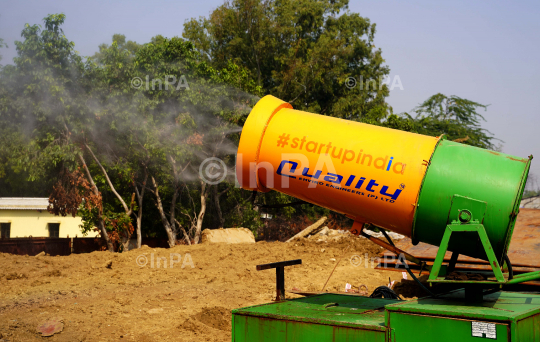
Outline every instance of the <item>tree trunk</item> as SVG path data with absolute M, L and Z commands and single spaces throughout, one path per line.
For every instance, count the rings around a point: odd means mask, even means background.
M 114 247 L 107 233 L 103 219 L 103 208 L 101 203 L 98 209 L 98 228 L 100 229 L 102 238 L 106 244 L 107 248 L 110 252 L 114 252 Z M 99 192 L 97 187 L 94 182 L 89 170 L 82 155 L 80 153 L 79 158 L 86 172 L 88 178 L 92 186 L 92 188 L 96 196 L 99 196 Z
M 286 241 L 286 242 L 290 242 L 294 240 L 295 239 L 305 237 L 310 234 L 323 225 L 327 218 L 328 217 L 324 216 L 323 217 L 313 224 L 309 226 L 303 230 Z
M 119 194 L 112 183 L 108 174 L 93 152 L 86 143 L 85 146 L 92 156 L 96 163 L 97 163 L 106 179 L 109 186 L 111 190 L 121 203 L 125 211 L 126 215 L 130 218 L 133 211 L 133 204 L 135 193 L 133 193 L 129 208 L 124 200 Z M 129 244 L 131 237 L 131 233 L 128 229 L 121 238 L 120 242 L 123 246 L 125 251 L 129 248 Z
M 184 238 L 187 244 L 190 245 L 191 245 L 191 241 L 189 235 L 181 224 L 175 219 L 174 219 L 179 228 L 181 229 L 184 235 Z
M 137 248 L 141 248 L 142 244 L 142 227 L 141 229 L 142 221 L 142 206 L 139 206 L 139 208 L 137 218 L 136 220 L 137 224 Z M 140 202 L 141 202 L 142 205 L 142 199 Z
M 123 251 L 128 251 L 129 249 L 129 245 L 131 240 L 132 232 L 128 230 L 126 230 L 123 235 L 121 235 L 120 239 L 120 243 L 121 243 L 123 247 Z M 133 212 L 133 204 L 135 200 L 135 193 L 132 193 L 132 199 L 131 197 L 130 207 L 131 205 L 130 214 L 126 213 L 127 217 L 131 220 L 131 215 Z
M 216 210 L 218 218 L 219 224 L 219 228 L 223 228 L 224 226 L 224 221 L 222 213 L 220 206 L 220 195 L 217 190 L 218 190 L 218 185 L 213 185 L 215 186 L 212 186 L 213 191 L 214 203 Z
M 202 230 L 202 228 L 204 216 L 206 212 L 208 193 L 208 188 L 207 184 L 203 181 L 201 179 L 201 207 L 197 220 L 194 237 L 194 243 L 197 244 L 199 243 L 200 237 Z
M 141 248 L 142 244 L 142 218 L 143 208 L 142 208 L 145 189 L 146 189 L 146 185 L 148 176 L 149 175 L 145 167 L 145 177 L 143 182 L 141 191 L 139 192 L 137 185 L 134 182 L 134 187 L 137 195 L 138 205 L 138 210 L 136 219 L 137 223 L 137 248 Z
M 176 232 L 177 234 L 175 215 L 175 210 L 179 189 L 176 183 L 174 185 L 175 190 L 173 194 L 170 210 L 169 215 L 170 220 L 169 222 L 172 232 L 174 232 L 175 238 L 175 244 L 176 242 Z
M 163 209 L 163 205 L 159 194 L 157 182 L 156 182 L 154 177 L 152 175 L 151 178 L 153 185 L 155 189 L 154 193 L 156 198 L 156 207 L 157 207 L 161 217 L 162 223 L 167 234 L 168 238 L 169 247 L 174 247 L 176 244 L 176 235 L 167 219 L 166 215 Z

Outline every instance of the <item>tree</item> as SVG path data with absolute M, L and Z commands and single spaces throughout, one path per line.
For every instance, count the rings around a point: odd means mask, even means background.
M 49 195 L 51 212 L 61 215 L 78 213 L 83 219 L 83 233 L 98 228 L 109 251 L 126 249 L 135 231 L 139 248 L 143 236 L 166 236 L 170 246 L 180 243 L 198 243 L 203 227 L 247 227 L 255 230 L 262 226 L 260 215 L 265 205 L 283 204 L 293 201 L 289 196 L 275 192 L 260 195 L 235 188 L 232 172 L 219 184 L 207 183 L 199 168 L 208 158 L 219 157 L 232 171 L 241 129 L 251 108 L 264 93 L 271 93 L 293 103 L 295 108 L 430 135 L 448 134 L 451 139 L 477 146 L 491 146 L 492 136 L 480 127 L 481 116 L 478 111 L 483 105 L 454 96 L 435 95 L 413 110 L 417 115 L 394 115 L 385 101 L 388 91 L 382 80 L 389 70 L 373 43 L 375 27 L 369 20 L 347 11 L 347 1 L 276 1 L 235 0 L 216 9 L 208 19 L 186 21 L 185 36 L 191 40 L 155 36 L 145 45 L 127 41 L 124 35 L 114 34 L 111 44 L 100 44 L 99 52 L 84 61 L 61 30 L 65 15 L 52 15 L 45 18 L 45 27 L 26 25 L 22 33 L 23 41 L 16 43 L 18 57 L 0 70 L 0 195 Z M 301 215 L 312 217 L 328 213 L 327 209 L 303 205 L 285 207 L 278 212 L 285 218 Z M 348 88 L 345 80 L 353 75 L 360 84 Z
M 485 129 L 481 128 L 480 122 L 485 120 L 483 116 L 477 112 L 481 109 L 487 110 L 487 106 L 470 100 L 464 99 L 454 95 L 448 96 L 439 93 L 432 96 L 416 108 L 415 108 L 418 133 L 429 135 L 434 135 L 447 134 L 449 139 L 458 141 L 466 144 L 489 149 L 494 149 L 493 138 L 490 132 Z
M 81 166 L 91 185 L 103 199 L 102 205 L 92 208 L 79 208 L 84 220 L 84 230 L 88 231 L 95 225 L 102 225 L 107 232 L 109 249 L 126 248 L 133 230 L 131 220 L 135 219 L 139 246 L 141 242 L 143 202 L 145 190 L 154 194 L 156 207 L 171 247 L 175 245 L 180 231 L 187 242 L 199 240 L 211 188 L 198 178 L 197 165 L 207 156 L 225 155 L 221 149 L 226 139 L 224 132 L 236 126 L 246 115 L 253 97 L 240 89 L 260 93 L 260 87 L 250 80 L 245 69 L 230 63 L 223 70 L 216 70 L 200 59 L 192 44 L 177 38 L 169 39 L 157 36 L 150 43 L 141 45 L 133 55 L 116 40 L 110 46 L 102 45 L 99 56 L 91 59 L 83 66 L 82 75 L 72 87 L 80 91 L 70 100 L 79 106 L 77 115 L 65 115 L 70 120 L 56 120 L 49 141 L 36 147 L 40 157 L 36 159 L 45 161 L 43 152 L 56 141 L 62 142 L 66 154 L 57 156 L 59 163 L 64 163 L 63 156 L 73 154 L 76 162 Z M 132 81 L 135 77 L 152 79 L 150 86 L 134 87 Z M 177 205 L 183 192 L 186 196 L 184 202 L 190 209 Z M 177 78 L 178 84 L 168 85 L 172 78 Z M 192 200 L 195 196 L 200 198 L 199 204 Z M 235 150 L 229 147 L 227 154 Z M 191 215 L 191 208 L 197 214 Z
M 412 110 L 417 114 L 413 117 L 407 113 L 400 115 L 390 115 L 381 125 L 391 128 L 398 129 L 431 136 L 438 136 L 442 134 L 446 134 L 448 139 L 470 145 L 488 149 L 495 149 L 494 142 L 495 139 L 490 132 L 482 128 L 480 123 L 484 118 L 477 110 L 482 109 L 486 110 L 487 106 L 470 100 L 464 99 L 454 95 L 448 96 L 439 93 L 432 96 Z
M 114 46 L 114 47 L 118 52 L 118 54 L 122 54 L 125 59 L 128 60 L 134 58 L 136 52 L 140 49 L 141 45 L 131 40 L 127 41 L 125 35 L 119 34 L 114 34 L 112 38 L 112 45 L 110 46 L 104 43 L 99 45 L 98 50 L 91 58 L 97 63 L 103 65 L 107 64 L 108 56 L 110 56 L 110 48 Z
M 255 80 L 265 94 L 271 94 L 293 104 L 295 109 L 352 120 L 379 124 L 393 111 L 384 99 L 390 94 L 384 78 L 389 74 L 389 68 L 384 63 L 381 50 L 375 47 L 374 40 L 376 28 L 368 19 L 349 11 L 347 0 L 300 1 L 286 0 L 231 0 L 216 9 L 207 17 L 185 21 L 183 34 L 212 66 L 218 69 L 231 62 L 248 70 L 251 79 Z M 230 222 L 242 222 L 255 229 L 261 224 L 256 204 L 281 204 L 293 201 L 289 196 L 272 192 L 251 198 L 249 193 L 224 199 L 230 207 Z M 290 216 L 299 212 L 313 211 L 311 207 L 285 207 L 282 212 Z M 237 213 L 238 208 L 254 211 L 248 216 L 252 219 L 244 222 Z
M 540 186 L 538 182 L 537 178 L 535 174 L 529 173 L 528 177 L 524 191 L 523 198 L 527 198 L 531 197 L 538 196 L 540 195 Z
M 183 37 L 192 42 L 197 50 L 217 69 L 223 68 L 231 61 L 246 68 L 266 94 L 271 94 L 293 104 L 296 109 L 348 119 L 379 122 L 392 110 L 384 101 L 390 92 L 383 82 L 389 71 L 382 57 L 381 50 L 376 48 L 374 43 L 375 27 L 368 19 L 348 11 L 348 0 L 326 0 L 320 1 L 294 0 L 231 0 L 214 10 L 208 18 L 192 19 L 184 24 Z M 357 86 L 346 86 L 349 77 L 354 77 Z
M 2 38 L 0 38 L 0 48 L 7 47 L 9 46 L 6 44 Z M 1 61 L 3 56 L 0 53 L 0 61 Z M 1 64 L 0 66 L 1 68 Z
M 249 109 L 248 103 L 253 102 L 253 96 L 241 89 L 260 94 L 260 89 L 249 79 L 247 71 L 230 62 L 222 70 L 216 70 L 200 59 L 200 55 L 194 48 L 192 44 L 176 37 L 171 39 L 156 37 L 138 51 L 133 63 L 138 66 L 137 75 L 144 76 L 152 83 L 138 89 L 140 93 L 151 105 L 142 116 L 147 118 L 142 126 L 144 143 L 138 144 L 142 154 L 146 153 L 148 161 L 149 182 L 153 185 L 146 188 L 154 195 L 156 207 L 171 247 L 176 244 L 176 237 L 180 231 L 188 244 L 192 240 L 198 243 L 207 206 L 207 202 L 211 188 L 199 177 L 198 166 L 207 157 L 223 156 L 234 152 L 234 148 L 229 148 L 227 153 L 223 153 L 224 142 L 228 141 L 225 133 L 244 119 Z M 177 207 L 177 201 L 183 193 L 186 197 L 188 209 L 184 206 Z M 193 197 L 199 197 L 200 201 L 193 201 Z M 176 84 L 168 85 L 175 78 Z
M 27 172 L 28 180 L 32 181 L 60 177 L 63 170 L 76 168 L 78 164 L 85 170 L 96 198 L 100 194 L 92 178 L 81 150 L 76 143 L 80 137 L 78 133 L 90 123 L 86 103 L 85 90 L 82 86 L 85 67 L 81 57 L 74 51 L 74 43 L 67 39 L 61 28 L 66 16 L 62 14 L 48 15 L 44 20 L 45 26 L 43 30 L 37 25 L 26 25 L 22 32 L 23 42 L 15 42 L 18 56 L 14 58 L 15 65 L 4 67 L 2 71 L 2 84 L 3 102 L 0 108 L 2 121 L 16 132 L 25 135 L 25 141 L 10 156 L 10 163 L 15 171 Z M 103 213 L 100 206 L 95 224 L 100 228 L 100 232 L 109 250 L 113 249 L 104 220 Z
M 26 136 L 13 152 L 0 149 L 16 172 L 28 172 L 28 180 L 40 181 L 51 178 L 59 180 L 50 196 L 51 212 L 62 215 L 78 211 L 84 220 L 83 233 L 98 226 L 109 251 L 126 249 L 136 222 L 139 247 L 141 242 L 145 191 L 150 191 L 155 195 L 156 205 L 171 246 L 175 245 L 180 230 L 187 242 L 199 240 L 211 188 L 198 178 L 197 165 L 207 156 L 225 155 L 221 149 L 226 139 L 225 131 L 230 130 L 245 117 L 253 96 L 239 89 L 260 92 L 260 88 L 248 79 L 246 70 L 230 63 L 222 70 L 216 70 L 200 59 L 192 44 L 177 38 L 154 37 L 151 42 L 133 49 L 126 48 L 121 36 L 115 35 L 112 45 L 102 45 L 98 56 L 85 62 L 74 52 L 74 44 L 67 39 L 60 27 L 65 18 L 62 14 L 45 17 L 45 30 L 28 24 L 23 31 L 24 42 L 17 42 L 18 54 L 14 66 L 3 70 L 1 91 L 7 94 L 2 110 L 4 124 L 16 123 L 16 132 Z M 71 176 L 79 166 L 88 186 L 70 186 Z M 151 77 L 156 86 L 138 88 L 133 86 L 133 77 Z M 180 83 L 168 87 L 169 78 L 176 78 Z M 24 132 L 24 128 L 37 121 L 30 132 Z M 100 200 L 83 202 L 81 198 L 92 197 Z M 188 195 L 179 207 L 182 192 Z M 170 211 L 163 209 L 166 202 L 170 203 Z M 200 197 L 199 203 L 189 200 Z M 191 217 L 191 208 L 197 214 Z

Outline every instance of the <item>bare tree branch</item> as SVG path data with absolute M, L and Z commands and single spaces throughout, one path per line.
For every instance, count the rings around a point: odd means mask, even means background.
M 119 195 L 111 181 L 105 169 L 99 161 L 93 152 L 88 145 L 85 142 L 85 146 L 92 156 L 102 171 L 108 183 L 111 190 L 119 200 L 124 208 L 125 212 L 130 217 L 133 210 L 133 202 L 131 203 L 131 207 L 128 207 L 123 198 Z

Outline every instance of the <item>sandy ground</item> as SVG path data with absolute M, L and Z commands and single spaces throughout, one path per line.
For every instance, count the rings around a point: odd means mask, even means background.
M 47 339 L 51 341 L 231 341 L 231 309 L 269 302 L 275 297 L 275 270 L 256 271 L 255 266 L 259 264 L 302 258 L 303 264 L 286 268 L 286 290 L 296 288 L 305 291 L 320 291 L 337 262 L 343 256 L 327 287 L 331 291 L 343 291 L 347 282 L 355 286 L 366 284 L 371 292 L 378 286 L 388 284 L 388 279 L 399 280 L 402 273 L 374 270 L 370 262 L 363 261 L 366 252 L 370 258 L 377 256 L 381 249 L 365 239 L 348 236 L 340 241 L 326 242 L 305 240 L 288 243 L 222 244 L 187 246 L 180 246 L 170 249 L 153 249 L 148 247 L 119 254 L 99 252 L 61 257 L 41 256 L 37 257 L 0 254 L 0 341 L 37 341 Z M 63 331 L 51 337 L 42 337 L 36 331 L 36 327 L 51 318 L 63 319 Z M 157 269 L 157 257 L 167 259 L 167 268 L 163 268 L 163 259 Z M 153 254 L 155 268 L 151 267 Z M 174 263 L 170 265 L 171 252 Z

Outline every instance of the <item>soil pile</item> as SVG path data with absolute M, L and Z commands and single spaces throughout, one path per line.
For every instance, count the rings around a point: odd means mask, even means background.
M 210 308 L 203 308 L 201 312 L 192 317 L 202 323 L 213 328 L 226 331 L 230 330 L 230 324 L 232 317 L 231 311 L 229 309 L 222 307 L 214 307 Z
M 177 247 L 166 249 L 145 247 L 119 254 L 104 252 L 53 257 L 44 255 L 36 257 L 0 254 L 0 333 L 6 341 L 42 341 L 43 337 L 35 331 L 37 327 L 56 317 L 63 317 L 63 330 L 46 339 L 55 341 L 231 341 L 231 309 L 271 302 L 275 296 L 275 270 L 256 271 L 255 265 L 302 258 L 302 264 L 285 268 L 285 284 L 287 290 L 296 289 L 312 292 L 320 291 L 337 262 L 339 263 L 327 286 L 328 291 L 344 291 L 346 282 L 356 287 L 362 284 L 367 286 L 370 294 L 377 286 L 388 284 L 389 278 L 400 281 L 401 273 L 375 270 L 376 259 L 382 249 L 364 238 L 348 236 L 334 241 L 316 241 L 305 239 L 288 243 L 278 242 L 263 242 L 239 244 L 222 243 Z

